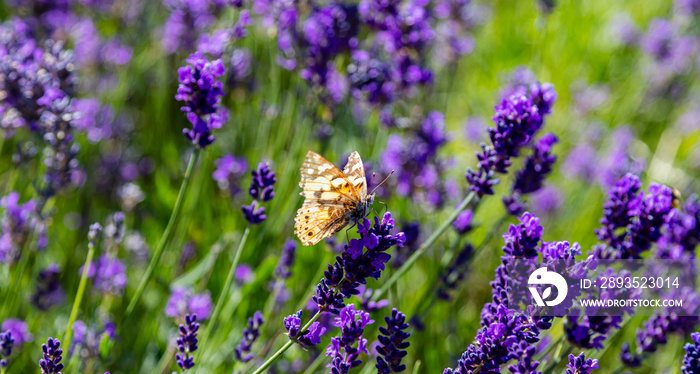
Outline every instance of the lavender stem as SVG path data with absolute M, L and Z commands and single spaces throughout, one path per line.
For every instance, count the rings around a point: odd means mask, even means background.
M 372 301 L 378 301 L 382 295 L 386 293 L 388 289 L 396 283 L 400 277 L 406 273 L 410 269 L 420 256 L 422 256 L 437 240 L 447 229 L 458 216 L 460 212 L 464 210 L 472 201 L 476 196 L 475 192 L 471 191 L 460 204 L 452 213 L 445 222 L 443 222 L 431 236 L 424 242 L 417 249 L 396 272 L 394 272 L 387 282 L 373 294 Z
M 266 370 L 270 365 L 293 345 L 294 341 L 290 339 L 274 354 L 259 367 L 253 374 L 260 374 Z M 299 333 L 300 336 L 320 317 L 322 312 L 319 310 L 302 328 Z
M 148 282 L 152 276 L 153 272 L 161 257 L 167 243 L 171 236 L 174 227 L 180 215 L 182 209 L 185 193 L 187 189 L 196 163 L 201 154 L 201 149 L 195 149 L 189 158 L 189 160 L 174 207 L 167 225 L 162 235 L 152 258 L 139 284 L 135 293 L 130 302 L 124 315 L 124 319 L 128 318 L 136 306 Z
M 223 289 L 218 299 L 210 320 L 201 338 L 201 346 L 206 347 L 206 343 L 209 339 L 214 327 L 216 324 L 222 309 L 229 293 L 235 277 L 235 272 L 238 265 L 243 248 L 246 242 L 252 225 L 248 224 L 244 232 L 234 255 L 234 259 L 232 263 Z M 207 348 L 204 348 L 203 351 Z

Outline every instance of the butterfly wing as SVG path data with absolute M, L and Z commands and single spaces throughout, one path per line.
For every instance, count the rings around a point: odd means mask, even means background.
M 301 195 L 306 198 L 302 206 L 298 211 L 295 220 L 295 233 L 305 246 L 314 245 L 324 238 L 331 236 L 341 230 L 350 221 L 350 214 L 361 201 L 361 198 L 351 181 L 335 166 L 317 153 L 309 151 L 302 166 L 300 186 L 302 190 Z
M 348 161 L 343 171 L 343 173 L 355 188 L 361 198 L 367 195 L 367 182 L 363 164 L 358 152 L 352 152 L 348 159 Z

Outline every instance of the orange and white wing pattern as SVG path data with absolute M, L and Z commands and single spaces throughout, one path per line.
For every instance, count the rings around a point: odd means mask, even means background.
M 367 182 L 364 168 L 363 163 L 358 153 L 359 152 L 352 152 L 348 159 L 348 161 L 343 171 L 343 173 L 355 188 L 355 189 L 360 196 L 360 198 L 364 198 L 367 194 Z
M 350 213 L 361 203 L 361 197 L 353 184 L 337 167 L 317 153 L 309 151 L 302 166 L 300 186 L 302 190 L 301 195 L 306 198 L 302 206 L 298 211 L 295 220 L 295 233 L 305 246 L 314 245 L 324 238 L 332 236 L 343 228 L 350 220 Z

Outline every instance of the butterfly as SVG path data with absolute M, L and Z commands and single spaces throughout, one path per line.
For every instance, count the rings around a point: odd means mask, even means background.
M 354 224 L 369 214 L 370 208 L 374 201 L 374 193 L 367 194 L 367 182 L 362 160 L 357 152 L 353 152 L 349 157 L 346 166 L 342 172 L 328 160 L 313 151 L 309 151 L 301 168 L 301 180 L 299 185 L 302 189 L 300 195 L 305 198 L 303 205 L 297 212 L 295 220 L 295 233 L 299 238 L 304 246 L 314 245 L 323 239 L 334 235 L 350 223 Z

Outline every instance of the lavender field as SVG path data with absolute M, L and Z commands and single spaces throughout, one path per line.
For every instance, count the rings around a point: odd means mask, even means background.
M 381 373 L 700 374 L 700 296 L 696 256 L 700 233 L 700 1 L 458 0 L 0 0 L 0 374 Z M 633 279 L 630 271 L 647 269 L 660 279 L 660 265 L 680 262 L 685 278 L 652 295 L 659 300 L 684 300 L 681 308 L 657 308 L 648 313 L 632 306 L 613 311 L 581 304 L 583 279 Z M 556 265 L 572 302 L 540 305 L 553 288 L 533 287 L 533 276 Z M 588 290 L 602 300 L 639 300 L 642 291 L 613 283 Z M 629 271 L 606 265 L 615 261 L 637 264 Z

